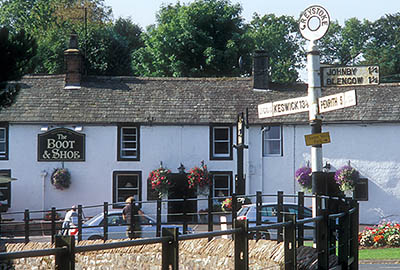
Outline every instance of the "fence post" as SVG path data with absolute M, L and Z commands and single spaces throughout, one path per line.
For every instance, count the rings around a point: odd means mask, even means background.
M 157 199 L 156 210 L 156 223 L 157 221 L 156 228 L 156 236 L 159 237 L 160 237 L 161 233 L 161 203 L 161 199 L 159 198 Z
M 25 240 L 25 244 L 29 243 L 29 219 L 30 221 L 29 209 L 25 209 L 24 216 L 24 228 Z
M 278 191 L 277 194 L 277 221 L 278 223 L 283 221 L 283 214 L 282 216 L 283 208 L 283 191 Z M 277 241 L 278 243 L 283 241 L 283 228 L 281 227 L 279 227 L 277 231 L 278 235 L 277 236 Z
M 103 241 L 105 242 L 108 238 L 108 202 L 104 202 L 103 207 L 103 218 L 104 222 L 103 223 Z
M 186 234 L 188 226 L 187 221 L 187 207 L 186 209 L 187 204 L 187 200 L 186 196 L 184 196 L 183 201 L 183 211 L 182 216 L 183 214 L 183 234 Z
M 162 237 L 171 237 L 171 240 L 166 241 L 162 242 L 162 270 L 178 270 L 179 268 L 179 249 L 178 236 L 179 232 L 178 228 L 162 228 Z
M 240 229 L 240 231 L 235 233 L 234 238 L 234 250 L 235 270 L 247 270 L 248 268 L 249 261 L 248 246 L 248 221 L 246 220 L 235 220 L 237 219 L 233 220 L 234 226 L 236 228 Z
M 304 192 L 298 192 L 298 219 L 304 219 Z M 304 224 L 302 223 L 298 225 L 298 246 L 303 246 L 304 244 Z
M 209 232 L 213 231 L 213 212 L 212 214 L 213 206 L 213 200 L 211 192 L 210 192 L 208 196 L 208 216 L 207 214 L 208 220 L 208 230 Z M 212 239 L 212 237 L 208 237 L 208 241 L 211 241 Z
M 56 209 L 57 208 L 53 207 L 51 209 L 51 243 L 53 244 L 55 242 L 56 228 L 56 224 L 55 220 L 56 216 Z
M 317 229 L 317 236 L 316 241 L 317 239 L 316 245 L 318 257 L 318 265 L 317 269 L 320 270 L 328 270 L 329 268 L 329 255 L 328 234 L 328 213 L 326 209 L 318 209 L 318 213 L 317 211 L 318 216 L 323 216 L 323 219 L 317 222 L 316 231 Z
M 66 247 L 66 252 L 58 253 L 55 256 L 55 269 L 58 270 L 74 270 L 75 268 L 75 240 L 74 236 L 63 236 L 57 235 L 55 238 L 55 247 L 57 248 L 62 247 Z
M 78 242 L 82 241 L 82 205 L 78 205 Z
M 347 213 L 344 216 L 339 218 L 339 226 L 338 231 L 339 229 L 338 246 L 338 265 L 340 265 L 342 269 L 348 269 L 348 265 L 349 245 L 349 237 L 350 229 L 349 214 L 347 206 L 344 207 L 346 208 L 339 211 Z
M 284 227 L 284 254 L 285 266 L 285 270 L 288 270 L 297 269 L 297 260 L 296 255 L 297 257 L 296 246 L 296 215 L 294 214 L 285 214 L 284 217 L 284 221 L 287 222 L 291 220 L 292 224 Z
M 233 193 L 232 196 L 232 228 L 235 228 L 235 224 L 234 220 L 236 220 L 237 214 L 237 198 L 236 193 Z
M 262 222 L 261 217 L 262 199 L 262 193 L 261 191 L 257 191 L 256 194 L 256 226 L 260 226 Z M 256 240 L 258 241 L 260 238 L 260 232 L 257 231 L 256 234 Z
M 336 219 L 331 219 L 330 217 L 328 220 L 328 224 L 329 231 L 328 231 L 329 251 L 329 255 L 336 255 L 336 233 L 335 233 L 337 229 L 336 224 Z M 328 214 L 334 214 L 338 213 L 338 211 L 337 200 L 330 197 L 324 200 L 327 202 L 326 207 L 328 210 Z
M 261 214 L 262 198 L 262 193 L 261 191 L 257 191 L 256 194 L 256 224 L 257 226 L 261 225 Z
M 350 266 L 350 270 L 357 270 L 359 269 L 359 265 L 358 260 L 359 262 L 358 251 L 359 245 L 358 240 L 359 220 L 359 204 L 356 200 L 351 200 L 350 203 L 351 208 L 356 208 L 355 212 L 351 214 L 350 218 L 351 226 L 350 230 L 351 232 L 351 237 L 350 235 L 351 240 L 350 251 L 350 255 L 353 259 L 353 261 Z

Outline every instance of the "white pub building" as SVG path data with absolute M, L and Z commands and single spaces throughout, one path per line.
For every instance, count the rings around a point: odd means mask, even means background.
M 257 108 L 259 104 L 307 96 L 307 85 L 277 86 L 267 82 L 264 75 L 254 71 L 260 78 L 157 78 L 81 76 L 79 51 L 75 48 L 66 50 L 67 71 L 66 75 L 26 76 L 19 82 L 21 89 L 13 104 L 0 110 L 0 173 L 18 179 L 7 184 L 2 184 L 1 202 L 9 207 L 7 211 L 47 210 L 52 207 L 65 208 L 74 204 L 93 205 L 105 202 L 123 202 L 127 196 L 133 195 L 139 200 L 150 200 L 155 198 L 147 180 L 149 173 L 160 166 L 160 162 L 178 178 L 181 163 L 187 171 L 204 160 L 212 176 L 212 195 L 235 193 L 235 177 L 237 173 L 236 136 L 236 124 L 238 113 L 248 110 L 249 129 L 245 129 L 245 144 L 249 146 L 244 152 L 245 194 L 254 194 L 258 191 L 268 194 L 276 194 L 277 190 L 292 195 L 301 189 L 294 177 L 295 170 L 310 162 L 310 148 L 305 145 L 304 135 L 310 134 L 307 112 L 259 119 Z M 323 145 L 323 164 L 329 164 L 331 172 L 349 163 L 360 172 L 361 176 L 369 179 L 369 200 L 360 204 L 360 223 L 376 223 L 385 218 L 400 220 L 400 100 L 400 84 L 359 85 L 322 87 L 322 97 L 352 90 L 357 93 L 357 105 L 324 114 L 322 130 L 330 133 L 331 143 Z M 71 186 L 65 190 L 56 189 L 50 182 L 50 177 L 55 168 L 67 168 L 71 175 Z M 196 205 L 194 211 L 201 210 Z

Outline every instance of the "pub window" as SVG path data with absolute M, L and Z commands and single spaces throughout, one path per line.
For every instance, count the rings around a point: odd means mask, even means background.
M 11 207 L 11 182 L 9 181 L 5 183 L 0 183 L 0 211 L 5 211 L 8 209 L 7 208 Z M 0 170 L 0 176 L 12 177 L 11 176 L 11 170 Z
M 139 142 L 140 144 L 139 137 L 139 130 L 140 130 L 138 126 L 120 126 L 118 129 L 118 161 L 139 161 L 140 158 L 139 153 Z
M 231 126 L 211 126 L 210 129 L 210 159 L 215 159 L 213 160 L 221 159 L 225 160 L 228 159 L 232 159 L 232 130 Z
M 213 197 L 222 197 L 231 196 L 232 194 L 232 172 L 211 172 L 212 178 L 212 193 Z
M 263 156 L 281 156 L 283 155 L 282 146 L 282 127 L 280 126 L 268 126 L 263 128 Z
M 142 200 L 141 191 L 141 171 L 113 171 L 113 198 L 114 208 L 123 208 L 125 201 L 128 197 L 133 196 L 137 202 Z
M 8 158 L 8 126 L 6 125 L 0 125 L 0 160 L 7 160 Z

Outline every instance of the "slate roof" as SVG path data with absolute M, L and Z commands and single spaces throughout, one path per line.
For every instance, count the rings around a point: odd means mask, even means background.
M 81 89 L 75 90 L 64 90 L 64 75 L 53 76 L 26 76 L 19 82 L 22 87 L 14 104 L 0 111 L 0 121 L 13 123 L 96 124 L 134 123 L 151 124 L 199 124 L 222 123 L 236 123 L 237 113 L 244 111 L 249 108 L 249 124 L 277 123 L 307 123 L 308 113 L 300 113 L 271 118 L 259 119 L 257 112 L 257 104 L 288 99 L 307 95 L 307 85 L 300 85 L 281 87 L 271 86 L 274 90 L 267 92 L 259 92 L 253 91 L 251 78 L 150 78 L 128 77 L 88 77 L 83 80 Z M 356 89 L 358 101 L 358 105 L 353 107 L 329 112 L 324 115 L 324 122 L 395 122 L 400 121 L 400 84 L 384 84 L 379 86 L 357 87 L 340 87 L 323 89 L 322 94 L 324 96 Z

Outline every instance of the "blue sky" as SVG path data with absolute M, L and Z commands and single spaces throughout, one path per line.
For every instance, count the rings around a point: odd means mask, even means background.
M 329 12 L 331 19 L 336 20 L 342 25 L 347 18 L 355 17 L 361 20 L 366 19 L 373 21 L 387 14 L 392 14 L 400 12 L 400 0 L 382 0 L 378 1 L 366 0 L 324 0 L 320 1 L 298 0 L 231 0 L 231 3 L 240 3 L 243 8 L 242 15 L 248 23 L 255 12 L 261 15 L 272 13 L 279 16 L 284 15 L 292 16 L 298 19 L 301 12 L 309 6 L 314 5 L 321 5 Z M 105 0 L 105 4 L 112 7 L 115 19 L 119 17 L 131 17 L 134 23 L 138 24 L 144 28 L 148 25 L 155 23 L 155 15 L 162 4 L 176 3 L 176 0 Z M 194 2 L 187 0 L 180 0 L 181 3 Z

